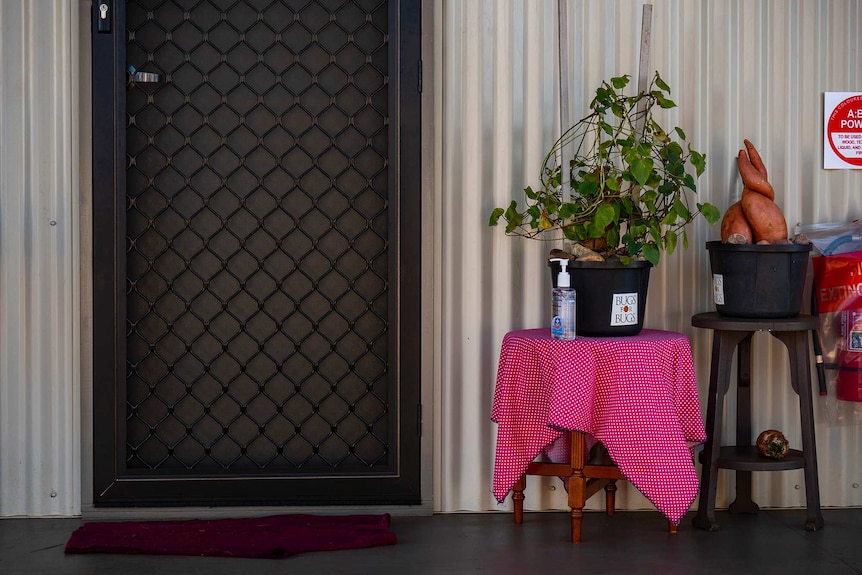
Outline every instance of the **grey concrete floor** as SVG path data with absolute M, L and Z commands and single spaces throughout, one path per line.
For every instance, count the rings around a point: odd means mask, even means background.
M 758 515 L 717 514 L 722 529 L 711 533 L 691 527 L 691 513 L 684 519 L 677 534 L 667 534 L 665 518 L 655 512 L 620 512 L 610 518 L 599 512 L 586 514 L 582 544 L 570 544 L 567 513 L 528 513 L 522 526 L 513 525 L 511 514 L 453 514 L 417 517 L 393 516 L 392 527 L 398 538 L 397 545 L 370 549 L 309 553 L 282 559 L 252 559 L 111 555 L 64 555 L 64 546 L 71 532 L 83 523 L 80 519 L 0 519 L 0 574 L 85 574 L 164 575 L 205 573 L 209 575 L 232 574 L 264 575 L 275 574 L 433 574 L 492 573 L 496 575 L 542 573 L 640 574 L 661 575 L 723 574 L 840 575 L 862 573 L 862 509 L 824 509 L 825 528 L 816 532 L 805 532 L 805 510 L 762 510 Z

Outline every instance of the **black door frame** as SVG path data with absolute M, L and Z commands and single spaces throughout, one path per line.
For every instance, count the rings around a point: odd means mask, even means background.
M 333 476 L 228 474 L 216 476 L 182 478 L 180 488 L 166 488 L 164 475 L 127 469 L 125 437 L 126 316 L 125 309 L 125 82 L 125 0 L 109 0 L 111 32 L 98 32 L 98 1 L 92 6 L 93 124 L 93 314 L 94 504 L 100 506 L 195 505 L 357 505 L 413 505 L 421 503 L 420 483 L 421 459 L 420 337 L 419 312 L 421 269 L 421 0 L 390 0 L 390 183 L 390 211 L 397 216 L 390 238 L 390 248 L 397 256 L 397 286 L 391 286 L 397 306 L 397 324 L 389 327 L 396 332 L 390 368 L 391 377 L 397 377 L 398 424 L 395 469 L 389 474 L 346 477 Z

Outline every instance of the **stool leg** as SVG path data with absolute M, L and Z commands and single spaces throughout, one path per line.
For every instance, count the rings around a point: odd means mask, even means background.
M 736 447 L 746 447 L 752 445 L 751 415 L 751 345 L 753 334 L 750 334 L 737 345 L 737 403 L 736 426 Z M 755 514 L 759 512 L 759 507 L 752 499 L 752 471 L 739 470 L 735 472 L 736 478 L 736 497 L 729 507 L 730 513 L 746 513 Z
M 524 491 L 526 487 L 526 474 L 523 474 L 517 481 L 513 487 L 513 493 L 512 497 L 514 506 L 514 520 L 515 524 L 523 524 L 523 511 Z
M 674 534 L 678 533 L 678 526 L 671 521 L 668 521 L 668 531 L 670 534 Z
M 702 460 L 703 465 L 701 478 L 698 511 L 693 520 L 693 526 L 710 531 L 717 531 L 719 526 L 715 518 L 715 505 L 724 398 L 729 387 L 731 363 L 736 345 L 746 337 L 750 336 L 752 332 L 714 330 L 713 338 L 706 429 L 707 437 Z
M 794 332 L 781 332 L 773 333 L 787 348 L 790 360 L 792 387 L 799 397 L 801 429 L 807 513 L 805 528 L 809 531 L 815 531 L 824 526 L 820 505 L 816 447 L 813 412 L 809 354 L 807 332 L 798 331 Z

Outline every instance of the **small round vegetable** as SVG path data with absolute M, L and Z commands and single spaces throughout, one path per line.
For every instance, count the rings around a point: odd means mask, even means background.
M 775 459 L 781 459 L 785 457 L 789 450 L 789 442 L 786 438 L 779 430 L 766 430 L 759 434 L 756 441 L 756 447 L 761 454 L 767 457 Z

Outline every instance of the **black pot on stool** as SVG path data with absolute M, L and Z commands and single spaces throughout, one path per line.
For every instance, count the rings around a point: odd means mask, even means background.
M 809 255 L 812 246 L 808 244 L 759 245 L 745 244 L 725 244 L 719 241 L 706 242 L 713 278 L 713 292 L 716 311 L 723 316 L 747 318 L 794 318 L 800 312 Z

